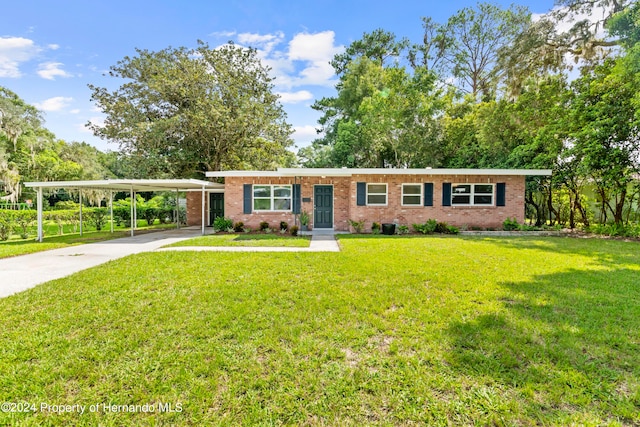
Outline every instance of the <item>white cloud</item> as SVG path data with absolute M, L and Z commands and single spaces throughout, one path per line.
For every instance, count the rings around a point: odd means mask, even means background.
M 297 144 L 298 143 L 306 144 L 319 137 L 320 136 L 317 132 L 316 127 L 312 125 L 305 125 L 303 126 L 294 126 L 293 128 L 294 130 L 293 137 Z
M 68 73 L 60 67 L 64 65 L 62 63 L 54 62 L 47 62 L 39 64 L 39 69 L 37 72 L 39 76 L 45 79 L 51 80 L 55 80 L 55 77 L 64 77 L 62 78 L 72 77 L 72 75 Z
M 275 78 L 274 83 L 276 87 L 289 90 L 293 88 L 308 85 L 330 87 L 335 84 L 334 71 L 329 63 L 335 55 L 343 50 L 344 46 L 335 46 L 335 33 L 331 31 L 325 31 L 317 33 L 296 33 L 285 48 L 277 49 L 285 40 L 285 34 L 279 31 L 271 34 L 241 33 L 236 36 L 239 46 L 251 46 L 257 49 L 257 54 L 263 64 L 271 68 L 271 73 Z
M 214 37 L 232 37 L 236 35 L 236 32 L 234 31 L 220 31 L 218 32 L 213 32 L 209 34 L 209 36 Z
M 0 37 L 0 77 L 15 78 L 19 78 L 22 74 L 19 68 L 20 64 L 29 60 L 35 56 L 39 51 L 39 49 L 32 40 L 20 37 Z
M 332 31 L 326 31 L 314 34 L 302 33 L 296 34 L 289 44 L 288 58 L 293 61 L 303 61 L 306 67 L 299 73 L 300 77 L 294 82 L 294 86 L 307 85 L 331 86 L 335 83 L 334 78 L 334 71 L 329 63 L 335 55 L 343 50 L 343 46 L 335 46 L 335 33 Z
M 47 47 L 52 50 L 56 50 L 60 48 L 61 47 L 57 44 L 49 44 Z
M 69 113 L 74 114 L 78 114 L 82 111 L 79 109 L 73 109 L 69 111 Z
M 43 111 L 52 112 L 61 111 L 70 104 L 74 99 L 70 97 L 65 97 L 60 96 L 56 97 L 50 98 L 38 103 L 34 103 L 35 107 Z
M 310 92 L 306 90 L 302 90 L 295 92 L 279 92 L 280 100 L 283 104 L 292 104 L 301 102 L 313 99 L 314 95 Z

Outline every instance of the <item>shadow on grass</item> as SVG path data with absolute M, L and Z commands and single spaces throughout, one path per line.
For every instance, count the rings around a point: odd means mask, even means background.
M 640 243 L 631 240 L 622 244 L 617 240 L 609 240 L 596 237 L 581 238 L 569 237 L 557 237 L 553 236 L 543 237 L 477 237 L 465 236 L 464 239 L 489 242 L 503 248 L 517 250 L 523 250 L 530 249 L 538 251 L 545 251 L 555 254 L 580 255 L 587 256 L 601 265 L 614 268 L 624 264 L 640 264 Z
M 640 292 L 637 269 L 618 269 L 607 271 L 573 271 L 539 276 L 530 282 L 501 284 L 509 290 L 501 300 L 502 307 L 495 313 L 481 315 L 469 320 L 451 322 L 448 330 L 452 345 L 448 362 L 461 374 L 515 388 L 522 396 L 526 410 L 532 414 L 541 412 L 548 418 L 543 422 L 594 422 L 598 424 L 605 420 L 616 420 L 635 425 L 640 422 Z

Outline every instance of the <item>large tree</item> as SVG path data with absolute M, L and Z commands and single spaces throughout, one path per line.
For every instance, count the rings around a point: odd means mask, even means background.
M 139 175 L 152 176 L 199 176 L 207 170 L 272 167 L 291 161 L 291 154 L 285 149 L 292 144 L 290 137 L 292 130 L 285 120 L 286 116 L 273 89 L 269 69 L 261 64 L 255 50 L 238 47 L 230 44 L 214 49 L 200 41 L 195 49 L 181 48 L 169 48 L 156 52 L 137 50 L 137 57 L 126 57 L 110 69 L 110 76 L 122 79 L 126 82 L 114 91 L 90 85 L 93 100 L 106 115 L 105 125 L 89 124 L 98 137 L 118 142 L 121 150 L 129 155 L 139 166 L 136 170 Z

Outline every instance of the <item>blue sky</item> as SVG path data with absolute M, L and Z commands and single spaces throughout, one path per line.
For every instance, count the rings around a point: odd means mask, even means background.
M 135 48 L 158 50 L 171 46 L 195 47 L 198 39 L 208 42 L 212 48 L 231 40 L 238 44 L 258 48 L 263 62 L 272 67 L 276 92 L 280 93 L 289 121 L 296 130 L 294 136 L 297 146 L 305 146 L 315 137 L 314 130 L 319 114 L 310 108 L 315 99 L 334 94 L 335 78 L 327 61 L 365 33 L 380 27 L 417 43 L 421 36 L 421 16 L 430 16 L 438 22 L 443 22 L 461 8 L 475 5 L 476 1 L 338 1 L 330 0 L 302 1 L 176 1 L 158 0 L 150 2 L 111 0 L 56 1 L 52 0 L 5 2 L 2 8 L 2 25 L 0 29 L 0 83 L 44 111 L 45 126 L 65 141 L 85 141 L 103 150 L 118 150 L 118 145 L 95 137 L 83 125 L 89 120 L 100 124 L 101 114 L 91 102 L 87 83 L 114 89 L 124 81 L 102 75 L 125 56 L 135 55 Z M 533 13 L 546 13 L 553 5 L 553 0 L 527 1 L 518 2 L 529 7 Z M 511 1 L 495 1 L 506 8 Z

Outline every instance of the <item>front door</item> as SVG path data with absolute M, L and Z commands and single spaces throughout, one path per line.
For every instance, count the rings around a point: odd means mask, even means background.
M 210 193 L 209 202 L 209 225 L 213 225 L 215 218 L 220 217 L 224 217 L 224 193 Z
M 333 186 L 329 185 L 316 185 L 314 188 L 314 205 L 313 228 L 333 228 Z

